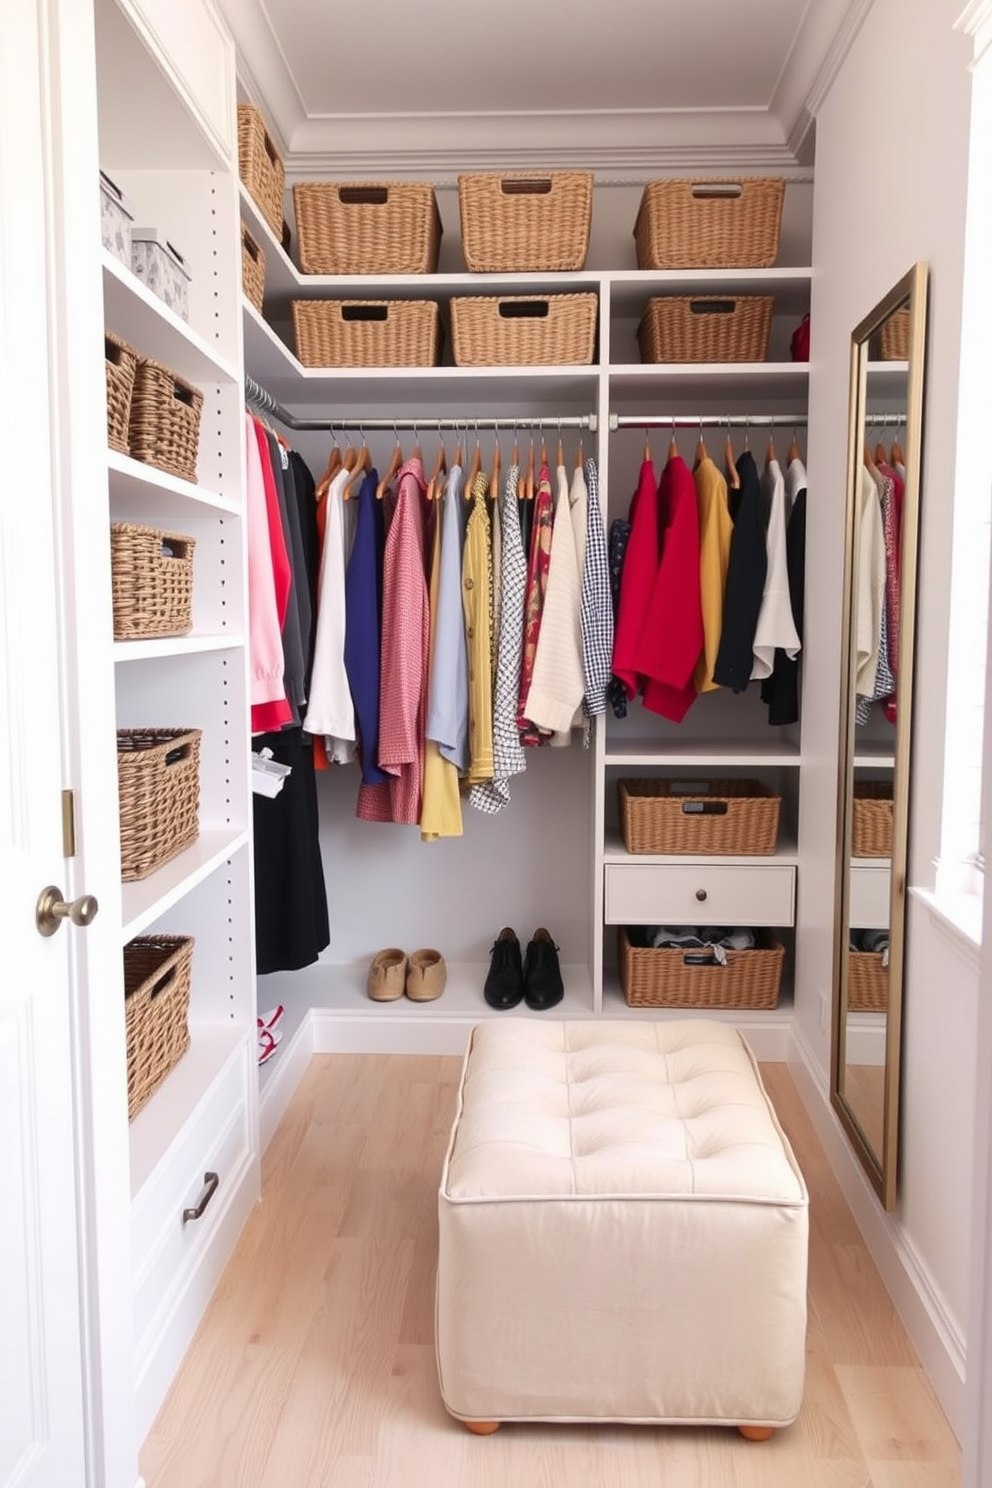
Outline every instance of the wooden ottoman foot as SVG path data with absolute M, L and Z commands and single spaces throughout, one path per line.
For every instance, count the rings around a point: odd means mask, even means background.
M 775 1428 L 771 1426 L 749 1425 L 740 1424 L 737 1428 L 740 1435 L 748 1441 L 764 1441 L 770 1439 L 774 1434 Z
M 497 1421 L 465 1421 L 464 1424 L 470 1433 L 480 1436 L 487 1436 L 493 1434 L 498 1430 L 501 1423 Z

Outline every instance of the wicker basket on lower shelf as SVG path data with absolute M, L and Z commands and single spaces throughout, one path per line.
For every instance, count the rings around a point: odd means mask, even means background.
M 134 1119 L 189 1048 L 188 1010 L 190 1002 L 193 938 L 173 935 L 137 937 L 124 947 L 125 1014 L 129 1121 Z
M 887 1011 L 888 973 L 883 952 L 871 952 L 850 950 L 848 954 L 848 1010 L 882 1012 Z
M 130 413 L 138 355 L 126 342 L 109 331 L 105 331 L 105 364 L 107 407 L 107 437 L 109 447 L 125 455 L 130 452 L 128 434 Z
M 199 389 L 153 359 L 138 357 L 129 421 L 130 454 L 136 459 L 195 484 L 203 394 Z
M 893 809 L 893 787 L 890 781 L 860 781 L 855 783 L 852 805 L 852 857 L 890 858 L 892 849 Z
M 193 557 L 196 540 L 186 536 L 136 524 L 111 523 L 112 598 L 114 639 L 127 640 L 156 636 L 177 636 L 187 634 L 192 627 Z
M 117 743 L 122 881 L 142 880 L 198 840 L 199 764 L 201 729 L 150 728 L 117 730 Z
M 659 296 L 650 298 L 638 329 L 638 341 L 643 363 L 740 363 L 765 361 L 767 356 L 774 302 L 773 296 L 717 296 Z
M 617 781 L 620 821 L 625 847 L 630 853 L 664 855 L 675 854 L 757 856 L 773 854 L 776 850 L 781 799 L 755 779 L 692 780 L 644 778 Z
M 303 365 L 309 367 L 409 367 L 436 365 L 440 357 L 441 334 L 439 307 L 436 302 L 423 300 L 388 301 L 294 300 L 292 305 L 297 355 Z
M 632 944 L 626 926 L 618 928 L 618 955 L 620 978 L 625 1000 L 629 1006 L 704 1009 L 772 1009 L 778 1005 L 785 948 L 769 931 L 758 931 L 755 949 L 726 951 L 726 965 L 719 964 L 709 948 L 695 949 L 639 947 Z
M 590 365 L 595 355 L 598 301 L 594 292 L 540 296 L 474 296 L 454 297 L 450 304 L 453 356 L 457 366 L 491 366 Z

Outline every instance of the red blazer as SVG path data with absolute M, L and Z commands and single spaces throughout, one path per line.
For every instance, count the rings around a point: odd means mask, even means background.
M 680 456 L 669 458 L 661 477 L 658 496 L 661 556 L 634 658 L 635 669 L 647 679 L 643 706 L 675 722 L 681 722 L 696 696 L 692 675 L 704 644 L 700 575 L 700 541 L 697 499 L 693 474 Z
M 638 483 L 630 507 L 631 529 L 624 559 L 613 648 L 612 673 L 623 682 L 629 701 L 643 688 L 644 678 L 638 675 L 635 664 L 635 655 L 658 567 L 660 551 L 659 540 L 658 501 L 653 464 L 646 459 L 641 466 Z

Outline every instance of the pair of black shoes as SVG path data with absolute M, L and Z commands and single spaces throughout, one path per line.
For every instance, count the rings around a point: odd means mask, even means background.
M 487 1003 L 496 1010 L 510 1010 L 524 1000 L 529 1008 L 540 1011 L 546 1010 L 561 1002 L 564 993 L 563 982 L 558 957 L 558 948 L 545 928 L 536 929 L 522 959 L 519 939 L 512 928 L 505 927 L 492 947 L 490 969 L 484 984 L 484 996 Z

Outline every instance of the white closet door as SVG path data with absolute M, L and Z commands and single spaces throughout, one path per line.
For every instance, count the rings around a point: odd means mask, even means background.
M 35 899 L 48 883 L 65 888 L 60 802 L 61 768 L 49 347 L 46 320 L 47 265 L 42 57 L 36 7 L 23 3 L 0 5 L 0 405 L 6 411 L 0 513 L 0 924 L 0 1136 L 3 1149 L 0 1249 L 0 1486 L 60 1488 L 85 1482 L 69 982 L 69 938 L 86 932 L 66 925 L 48 940 L 35 929 Z

